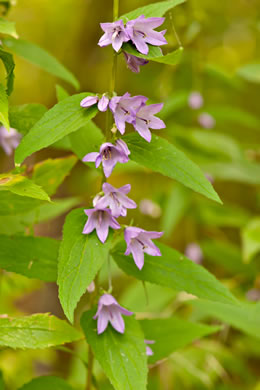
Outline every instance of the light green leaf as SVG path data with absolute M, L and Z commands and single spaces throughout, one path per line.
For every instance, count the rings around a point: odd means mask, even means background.
M 69 94 L 64 88 L 57 84 L 56 85 L 56 91 L 57 101 L 59 102 L 64 99 L 68 97 L 69 95 Z
M 110 247 L 109 238 L 104 245 L 99 240 L 95 232 L 87 235 L 82 234 L 83 228 L 88 218 L 85 214 L 83 209 L 77 209 L 70 212 L 66 218 L 63 230 L 63 237 L 60 249 L 58 263 L 58 275 L 59 297 L 65 314 L 70 321 L 73 322 L 75 308 L 82 295 L 84 294 L 88 285 L 92 282 L 103 263 L 107 258 Z
M 144 266 L 141 271 L 136 266 L 132 257 L 124 255 L 126 247 L 125 243 L 121 242 L 112 250 L 112 256 L 120 268 L 126 273 L 139 279 L 171 288 L 176 291 L 184 291 L 200 298 L 208 299 L 213 301 L 236 304 L 237 300 L 223 284 L 219 282 L 216 278 L 203 267 L 192 262 L 183 255 L 175 250 L 162 244 L 156 243 L 161 250 L 162 256 L 156 257 L 145 254 Z
M 7 173 L 0 175 L 0 191 L 9 191 L 17 195 L 29 197 L 37 199 L 51 201 L 48 195 L 40 186 L 36 185 L 33 181 L 28 179 L 24 176 L 20 175 L 14 175 L 10 173 Z
M 197 299 L 189 302 L 192 306 L 199 309 L 201 313 L 204 313 L 204 315 L 208 315 L 213 318 L 217 318 L 226 323 L 231 325 L 240 330 L 256 338 L 260 339 L 260 304 L 253 304 L 241 303 L 237 305 L 226 304 L 222 302 L 215 302 L 204 300 Z
M 86 125 L 75 132 L 69 135 L 70 142 L 72 151 L 77 155 L 80 160 L 88 153 L 99 150 L 101 144 L 106 141 L 102 132 L 93 121 L 89 121 Z
M 242 234 L 242 242 L 243 258 L 246 263 L 249 263 L 260 251 L 260 217 L 259 217 L 252 219 L 248 224 L 242 231 L 241 236 Z
M 211 199 L 221 203 L 218 195 L 199 167 L 195 164 L 181 151 L 164 139 L 157 136 L 153 136 L 151 142 L 149 143 L 142 138 L 136 132 L 123 137 L 131 152 L 130 157 L 131 159 L 144 166 L 178 181 L 187 187 Z
M 81 324 L 87 340 L 93 351 L 96 359 L 97 359 L 115 390 L 145 390 L 147 379 L 147 358 L 145 350 L 144 339 L 140 326 L 134 317 L 128 317 L 124 316 L 125 326 L 125 334 L 119 334 L 109 325 L 105 332 L 100 335 L 97 334 L 97 321 L 92 319 L 96 311 L 92 310 L 84 313 L 81 319 Z
M 33 64 L 36 65 L 47 72 L 53 75 L 66 81 L 72 85 L 77 89 L 79 89 L 79 83 L 75 76 L 68 70 L 54 57 L 46 51 L 35 44 L 24 40 L 19 39 L 7 38 L 3 38 L 3 44 L 16 54 L 21 57 Z
M 15 65 L 12 54 L 9 53 L 1 49 L 0 50 L 0 57 L 3 63 L 6 70 L 7 75 L 6 76 L 7 82 L 7 86 L 6 90 L 8 96 L 9 95 L 11 94 L 13 90 L 14 76 L 14 71 Z
M 244 65 L 237 70 L 237 74 L 244 79 L 250 82 L 256 83 L 260 83 L 260 63 L 250 63 Z
M 180 4 L 184 3 L 187 0 L 170 0 L 168 1 L 163 1 L 147 5 L 139 8 L 121 16 L 120 17 L 119 19 L 123 19 L 124 22 L 134 19 L 140 16 L 140 15 L 144 15 L 146 17 L 161 17 L 169 10 Z
M 43 377 L 39 377 L 35 378 L 31 381 L 22 386 L 19 390 L 47 390 L 45 389 L 54 390 L 73 390 L 73 388 L 64 380 L 58 377 L 52 376 L 41 376 Z
M 76 94 L 61 101 L 44 114 L 42 118 L 38 121 L 22 140 L 15 153 L 15 160 L 19 165 L 28 156 L 35 152 L 52 144 L 69 134 L 79 129 L 95 116 L 98 111 L 96 107 L 91 107 L 87 109 L 80 106 L 81 100 L 89 94 L 87 93 Z
M 78 340 L 82 337 L 80 332 L 74 328 L 65 321 L 61 320 L 54 316 L 44 313 L 46 314 L 36 314 L 24 317 L 0 317 L 0 346 L 13 348 L 28 349 L 37 349 L 48 348 L 53 346 L 60 345 Z
M 18 131 L 24 135 L 33 127 L 35 123 L 39 121 L 44 114 L 46 113 L 47 109 L 44 105 L 35 103 L 30 104 L 26 104 L 18 106 L 11 106 L 9 109 L 10 126 L 14 128 Z
M 175 317 L 164 319 L 144 320 L 140 321 L 141 326 L 145 335 L 145 339 L 155 341 L 155 344 L 149 345 L 155 355 L 149 356 L 149 362 L 153 363 L 168 356 L 177 350 L 184 347 L 194 341 L 203 337 L 219 331 L 221 327 L 215 326 L 209 326 L 202 324 L 190 322 L 182 319 L 175 316 Z
M 10 127 L 8 115 L 8 100 L 6 92 L 4 87 L 1 83 L 0 85 L 0 123 L 1 121 L 3 125 L 8 131 L 10 128 Z
M 56 281 L 57 277 L 57 263 L 59 246 L 59 242 L 49 238 L 41 237 L 19 236 L 14 236 L 10 237 L 5 235 L 0 235 L 0 267 L 6 270 L 24 275 L 30 278 L 34 278 L 46 281 Z
M 15 38 L 18 38 L 18 34 L 17 34 L 15 26 L 15 22 L 11 22 L 3 18 L 0 18 L 0 33 L 3 34 L 9 35 Z
M 73 155 L 67 157 L 52 159 L 48 159 L 35 165 L 33 172 L 32 179 L 35 183 L 43 188 L 50 196 L 54 194 L 59 186 L 69 174 L 71 170 L 77 162 L 77 158 Z
M 134 46 L 128 43 L 125 43 L 122 48 L 122 50 L 126 52 L 139 58 L 143 58 L 152 61 L 169 65 L 174 65 L 178 64 L 181 60 L 183 52 L 183 48 L 181 47 L 178 49 L 165 55 L 163 55 L 159 47 L 157 47 L 149 45 L 149 51 L 148 55 L 144 55 L 137 51 Z

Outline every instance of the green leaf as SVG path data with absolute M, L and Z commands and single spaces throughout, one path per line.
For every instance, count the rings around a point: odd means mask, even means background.
M 77 209 L 70 212 L 66 218 L 63 230 L 63 237 L 60 249 L 58 263 L 58 275 L 59 297 L 65 314 L 72 323 L 74 316 L 74 311 L 81 297 L 85 292 L 88 285 L 92 282 L 103 263 L 107 259 L 110 247 L 109 239 L 104 245 L 100 242 L 95 231 L 91 234 L 87 235 L 82 234 L 83 228 L 87 220 L 86 216 L 83 209 Z
M 22 214 L 30 211 L 41 204 L 41 201 L 31 198 L 14 194 L 14 193 L 7 191 L 0 191 L 0 216 L 10 216 L 10 215 L 14 216 L 18 214 Z
M 260 83 L 260 63 L 250 63 L 245 65 L 244 65 L 237 70 L 237 74 L 241 77 L 247 81 L 255 83 Z
M 97 321 L 93 319 L 95 311 L 92 310 L 84 313 L 81 319 L 81 324 L 87 340 L 93 351 L 96 358 L 100 364 L 115 390 L 145 390 L 147 379 L 147 358 L 145 350 L 144 339 L 140 326 L 134 317 L 128 317 L 124 316 L 125 326 L 125 334 L 119 334 L 109 325 L 105 332 L 100 335 L 97 334 Z
M 193 300 L 189 302 L 189 303 L 196 308 L 205 315 L 209 315 L 210 317 L 217 318 L 226 323 L 231 325 L 236 328 L 256 338 L 260 339 L 260 304 L 254 304 L 240 303 L 240 305 L 233 305 L 227 304 L 220 302 L 214 302 L 206 300 Z
M 112 256 L 120 268 L 126 273 L 139 279 L 171 288 L 176 291 L 185 291 L 198 297 L 214 301 L 234 304 L 238 303 L 236 299 L 225 286 L 221 283 L 210 273 L 203 267 L 194 263 L 183 255 L 175 250 L 162 244 L 156 243 L 161 250 L 162 256 L 156 257 L 145 254 L 144 266 L 141 271 L 136 266 L 132 256 L 124 256 L 125 248 L 125 243 L 121 242 L 112 250 Z
M 6 70 L 7 76 L 6 75 L 7 83 L 7 91 L 6 89 L 7 95 L 10 95 L 11 94 L 13 90 L 14 76 L 14 71 L 15 65 L 12 54 L 9 53 L 1 49 L 0 50 L 0 57 L 3 63 Z
M 48 195 L 53 195 L 56 191 L 59 186 L 69 174 L 71 170 L 77 162 L 77 158 L 72 155 L 67 157 L 52 159 L 48 159 L 35 165 L 32 177 L 32 180 L 38 185 L 44 188 Z
M 3 18 L 0 18 L 0 33 L 3 34 L 9 35 L 15 38 L 18 38 L 18 35 L 16 31 L 15 24 L 14 22 L 11 22 Z
M 61 101 L 44 114 L 42 118 L 38 121 L 22 140 L 15 153 L 15 160 L 18 165 L 27 157 L 33 153 L 54 143 L 69 134 L 77 130 L 84 125 L 95 116 L 98 111 L 96 107 L 91 107 L 87 109 L 80 106 L 80 101 L 89 94 L 87 93 L 76 94 Z
M 18 106 L 11 106 L 9 109 L 10 126 L 14 128 L 18 131 L 24 135 L 33 127 L 35 123 L 39 121 L 46 112 L 47 108 L 41 104 L 33 103 L 31 104 L 26 104 Z
M 53 390 L 73 390 L 73 388 L 64 380 L 58 377 L 52 376 L 41 376 L 43 377 L 39 377 L 35 378 L 31 381 L 22 386 L 19 390 L 44 390 L 48 389 Z
M 1 83 L 0 86 L 0 123 L 1 121 L 3 125 L 8 131 L 10 128 L 10 127 L 8 115 L 8 98 L 4 87 Z
M 37 349 L 48 348 L 53 346 L 60 345 L 78 340 L 82 337 L 80 332 L 74 328 L 65 321 L 61 320 L 54 316 L 44 313 L 46 314 L 36 314 L 24 317 L 0 317 L 0 346 L 13 348 L 28 349 Z
M 259 217 L 252 219 L 248 224 L 242 231 L 241 235 L 242 235 L 243 254 L 243 258 L 246 263 L 249 263 L 260 251 L 260 217 Z
M 64 99 L 68 97 L 69 95 L 69 94 L 64 88 L 57 84 L 56 85 L 56 91 L 57 101 L 59 102 Z
M 132 133 L 123 138 L 131 151 L 130 157 L 131 159 L 144 166 L 178 181 L 187 187 L 211 199 L 221 203 L 220 199 L 212 186 L 198 166 L 191 161 L 184 153 L 171 144 L 166 140 L 157 136 L 153 136 L 151 142 L 149 143 L 142 138 L 136 133 Z
M 46 51 L 35 44 L 24 40 L 19 39 L 7 38 L 3 38 L 3 44 L 16 54 L 21 57 L 33 64 L 36 65 L 47 72 L 53 75 L 66 81 L 72 85 L 77 89 L 79 89 L 79 83 L 75 76 L 68 70 L 54 57 Z
M 169 53 L 165 55 L 163 55 L 159 47 L 157 47 L 149 45 L 149 51 L 148 55 L 144 55 L 137 51 L 134 46 L 129 43 L 125 43 L 122 48 L 122 50 L 128 53 L 137 57 L 147 59 L 147 60 L 165 64 L 170 65 L 174 65 L 178 64 L 181 60 L 183 52 L 183 48 L 181 46 L 180 48 Z
M 20 175 L 15 175 L 8 173 L 0 175 L 0 191 L 9 191 L 17 195 L 29 197 L 37 199 L 51 201 L 48 195 L 40 186 L 36 185 L 33 181 L 28 179 L 24 176 Z
M 184 347 L 194 341 L 203 337 L 219 331 L 221 327 L 215 326 L 209 326 L 202 324 L 190 322 L 182 319 L 175 316 L 175 317 L 164 319 L 144 320 L 140 321 L 141 326 L 145 335 L 145 339 L 155 341 L 155 343 L 149 346 L 155 354 L 149 357 L 149 362 L 153 363 L 168 356 L 177 350 Z
M 30 278 L 34 278 L 46 281 L 56 281 L 57 277 L 57 262 L 59 246 L 59 241 L 48 238 L 42 237 L 18 236 L 14 236 L 10 237 L 5 235 L 0 235 L 0 267 L 6 270 L 24 275 Z
M 168 1 L 163 1 L 147 5 L 139 8 L 121 16 L 120 17 L 119 19 L 123 19 L 124 22 L 134 19 L 140 16 L 140 15 L 144 15 L 146 17 L 161 17 L 169 10 L 180 4 L 184 3 L 187 0 L 170 0 Z
M 80 160 L 88 153 L 99 150 L 100 146 L 105 140 L 104 136 L 102 132 L 93 121 L 89 121 L 86 125 L 75 132 L 69 135 L 69 139 L 71 144 L 71 148 L 73 152 L 77 155 Z

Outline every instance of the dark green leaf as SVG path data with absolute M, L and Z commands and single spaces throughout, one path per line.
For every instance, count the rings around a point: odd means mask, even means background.
M 1 83 L 0 85 L 0 121 L 7 130 L 11 129 L 10 128 L 9 120 L 8 115 L 8 98 L 4 87 Z
M 24 135 L 33 127 L 35 123 L 39 121 L 44 114 L 46 113 L 47 109 L 44 105 L 34 103 L 30 104 L 26 104 L 18 106 L 12 106 L 9 108 L 10 126 L 14 128 L 18 131 Z
M 99 150 L 100 146 L 104 141 L 104 136 L 102 132 L 93 121 L 89 121 L 86 125 L 75 132 L 69 135 L 72 151 L 81 159 L 88 153 Z
M 147 60 L 165 64 L 170 65 L 175 65 L 181 61 L 183 50 L 182 46 L 178 49 L 165 55 L 162 54 L 161 50 L 157 47 L 149 45 L 149 51 L 148 55 L 144 55 L 137 51 L 134 46 L 128 43 L 125 43 L 122 48 L 122 50 L 128 53 L 137 57 L 147 59 Z
M 62 379 L 58 377 L 52 376 L 41 376 L 43 377 L 39 377 L 35 378 L 31 381 L 22 386 L 19 390 L 47 390 L 45 389 L 54 390 L 73 390 L 73 389 L 67 382 Z
M 14 71 L 15 65 L 12 54 L 9 53 L 1 49 L 0 50 L 0 57 L 3 63 L 6 70 L 7 75 L 6 76 L 7 82 L 7 86 L 6 90 L 8 96 L 9 95 L 11 94 L 13 90 L 14 76 Z
M 10 216 L 10 215 L 14 216 L 18 214 L 23 214 L 30 211 L 34 208 L 39 206 L 42 202 L 39 200 L 23 196 L 17 195 L 11 192 L 4 191 L 0 191 L 0 216 Z

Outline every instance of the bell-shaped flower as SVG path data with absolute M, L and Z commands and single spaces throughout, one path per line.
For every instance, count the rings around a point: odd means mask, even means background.
M 121 96 L 115 96 L 110 100 L 109 107 L 113 114 L 116 126 L 121 134 L 124 134 L 125 130 L 125 123 L 131 123 L 135 122 L 137 112 L 141 106 L 143 104 L 147 101 L 147 97 L 140 95 L 131 97 L 128 92 Z
M 155 116 L 154 115 L 158 113 L 162 108 L 163 107 L 163 103 L 158 103 L 160 104 L 142 105 L 141 107 L 138 111 L 136 115 L 136 118 L 135 123 L 133 123 L 135 129 L 140 135 L 142 137 L 147 141 L 150 142 L 151 140 L 151 133 L 149 129 L 161 129 L 166 127 L 164 122 L 159 118 Z
M 130 39 L 128 34 L 124 26 L 124 24 L 122 20 L 121 20 L 111 23 L 101 23 L 100 25 L 102 29 L 105 33 L 100 39 L 98 43 L 99 46 L 103 47 L 112 44 L 113 49 L 117 52 L 119 51 L 124 42 L 126 42 Z
M 160 46 L 168 43 L 164 37 L 165 31 L 158 32 L 153 29 L 160 26 L 164 22 L 165 18 L 156 17 L 146 18 L 143 14 L 137 18 L 133 20 L 128 21 L 126 25 L 126 30 L 130 38 L 140 53 L 147 55 L 149 50 L 147 43 L 156 46 Z
M 127 310 L 118 304 L 116 300 L 111 294 L 105 294 L 100 297 L 98 304 L 98 309 L 93 319 L 97 319 L 97 333 L 100 334 L 104 332 L 107 327 L 109 322 L 116 331 L 123 334 L 125 330 L 125 324 L 121 314 L 128 316 L 133 315 L 133 312 Z
M 106 240 L 109 232 L 109 226 L 113 229 L 120 229 L 120 225 L 112 215 L 111 210 L 107 209 L 98 209 L 94 208 L 92 209 L 85 209 L 84 211 L 85 213 L 88 217 L 87 223 L 85 225 L 82 233 L 84 234 L 88 234 L 92 232 L 95 228 L 98 238 L 103 244 Z
M 100 99 L 98 95 L 94 95 L 88 96 L 81 101 L 80 103 L 81 107 L 87 108 L 98 103 L 98 107 L 99 111 L 103 112 L 107 110 L 109 103 L 109 98 L 104 93 Z
M 0 126 L 0 147 L 1 145 L 6 155 L 10 156 L 12 154 L 13 150 L 15 150 L 19 144 L 21 139 L 21 134 L 17 132 L 14 128 L 10 128 L 9 132 L 4 126 Z
M 149 63 L 149 61 L 145 59 L 141 58 L 139 58 L 124 51 L 123 52 L 127 65 L 128 69 L 135 73 L 139 73 L 140 71 L 140 66 L 143 66 Z
M 117 162 L 121 163 L 125 163 L 129 161 L 129 156 L 130 152 L 125 142 L 120 139 L 117 140 L 115 145 L 111 143 L 105 143 L 101 145 L 99 153 L 97 152 L 88 153 L 82 160 L 84 162 L 95 162 L 96 169 L 102 163 L 104 173 L 106 177 L 110 176 Z
M 161 256 L 161 253 L 159 249 L 151 240 L 158 238 L 162 236 L 163 232 L 147 231 L 137 227 L 127 227 L 124 232 L 124 236 L 127 246 L 126 250 L 125 255 L 132 253 L 136 266 L 141 270 L 144 264 L 144 252 L 152 256 Z
M 108 183 L 104 183 L 102 187 L 103 193 L 104 191 L 104 196 L 99 198 L 94 204 L 94 207 L 103 209 L 110 206 L 112 216 L 117 217 L 122 216 L 126 216 L 128 208 L 132 209 L 137 207 L 136 203 L 133 200 L 126 196 L 131 189 L 131 185 L 129 184 L 123 186 L 117 189 Z

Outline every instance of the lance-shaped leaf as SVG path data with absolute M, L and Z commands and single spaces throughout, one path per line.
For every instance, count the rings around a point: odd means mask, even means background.
M 70 142 L 72 151 L 81 159 L 88 153 L 99 150 L 101 144 L 105 141 L 104 136 L 102 132 L 93 121 L 89 121 L 85 126 L 81 128 L 77 131 L 69 135 Z
M 12 51 L 19 56 L 23 58 L 33 64 L 36 65 L 47 72 L 53 75 L 66 81 L 72 85 L 77 89 L 79 88 L 79 83 L 75 76 L 67 69 L 54 57 L 46 51 L 35 44 L 24 40 L 19 39 L 15 39 L 11 38 L 4 38 L 3 41 L 4 45 L 8 47 Z
M 125 43 L 122 48 L 122 50 L 126 52 L 139 58 L 143 58 L 148 60 L 169 65 L 175 65 L 177 64 L 181 61 L 183 50 L 182 46 L 178 49 L 165 55 L 163 55 L 161 49 L 158 47 L 153 46 L 149 45 L 149 52 L 146 56 L 137 51 L 134 46 L 129 43 Z
M 8 115 L 8 98 L 4 87 L 1 83 L 0 86 L 0 121 L 6 129 L 10 130 L 10 127 Z
M 66 218 L 63 230 L 63 237 L 60 249 L 58 263 L 58 274 L 59 298 L 65 314 L 70 321 L 73 322 L 75 308 L 82 295 L 84 294 L 88 285 L 92 282 L 103 263 L 107 259 L 110 246 L 109 238 L 104 245 L 99 240 L 95 232 L 87 235 L 82 234 L 83 228 L 87 220 L 86 216 L 83 209 L 75 209 Z
M 141 15 L 143 15 L 146 17 L 161 17 L 169 10 L 180 4 L 184 3 L 187 0 L 171 0 L 167 1 L 163 1 L 151 4 L 149 4 L 146 6 L 141 7 L 135 10 L 131 11 L 126 14 L 122 15 L 119 19 L 123 19 L 124 22 L 134 19 Z
M 35 152 L 52 144 L 69 134 L 79 129 L 95 116 L 98 111 L 96 107 L 91 107 L 87 109 L 80 106 L 81 100 L 89 94 L 87 93 L 76 94 L 61 101 L 44 114 L 42 118 L 35 124 L 22 140 L 15 153 L 15 160 L 19 165 L 28 156 Z
M 10 95 L 13 89 L 14 77 L 14 71 L 15 65 L 12 54 L 9 53 L 1 49 L 0 50 L 0 57 L 3 63 L 6 70 L 7 87 L 6 89 L 7 95 Z
M 41 376 L 43 377 L 38 377 L 23 385 L 19 390 L 44 390 L 48 389 L 52 390 L 73 390 L 73 389 L 64 379 L 54 376 Z
M 164 319 L 144 320 L 140 321 L 141 326 L 145 335 L 145 339 L 155 341 L 155 343 L 150 346 L 154 354 L 149 357 L 149 362 L 153 363 L 159 360 L 167 357 L 172 353 L 179 349 L 184 347 L 194 341 L 203 337 L 219 331 L 221 327 L 215 326 L 210 326 L 202 324 L 190 322 L 175 316 L 175 317 Z
M 15 24 L 14 22 L 11 22 L 3 18 L 0 18 L 0 33 L 3 34 L 9 35 L 15 38 L 18 38 L 18 35 L 16 31 Z
M 80 332 L 74 328 L 65 321 L 61 320 L 54 316 L 44 313 L 46 314 L 39 314 L 23 317 L 14 317 L 4 316 L 0 317 L 0 346 L 13 348 L 28 349 L 37 349 L 48 348 L 53 346 L 60 345 L 78 340 L 82 337 Z
M 124 317 L 125 325 L 125 334 L 119 334 L 109 325 L 105 332 L 100 335 L 97 334 L 97 321 L 92 319 L 96 310 L 92 310 L 84 313 L 81 319 L 81 325 L 85 334 L 87 341 L 91 347 L 96 358 L 100 364 L 115 390 L 145 390 L 147 379 L 147 358 L 145 350 L 144 337 L 139 324 L 133 317 Z
M 112 250 L 112 255 L 118 265 L 124 272 L 137 278 L 138 279 L 169 287 L 176 291 L 185 291 L 198 297 L 219 302 L 238 304 L 236 298 L 232 295 L 228 289 L 203 267 L 194 263 L 183 255 L 175 250 L 160 243 L 156 243 L 160 249 L 162 256 L 156 257 L 145 254 L 144 265 L 141 271 L 135 265 L 132 256 L 125 256 L 124 254 L 126 247 L 125 243 L 121 242 Z
M 181 151 L 164 139 L 153 135 L 150 143 L 147 142 L 136 133 L 132 133 L 124 137 L 124 139 L 128 146 L 131 152 L 130 159 L 152 170 L 176 180 L 195 191 L 211 199 L 221 203 L 218 195 L 199 167 L 194 163 Z
M 44 200 L 51 201 L 48 195 L 40 186 L 36 185 L 33 181 L 28 179 L 24 176 L 20 175 L 6 174 L 2 174 L 0 177 L 0 191 L 9 191 L 15 194 L 28 197 Z
M 47 109 L 44 105 L 36 103 L 27 104 L 16 106 L 11 106 L 9 110 L 10 126 L 18 131 L 24 135 L 33 127 L 35 123 L 39 121 L 44 114 L 46 113 Z
M 250 220 L 249 222 L 242 231 L 241 236 L 242 236 L 243 252 L 243 258 L 245 262 L 245 263 L 249 263 L 260 251 L 260 217 Z
M 30 278 L 34 278 L 46 281 L 56 281 L 57 275 L 57 264 L 59 245 L 60 243 L 56 240 L 43 237 L 19 236 L 14 236 L 10 237 L 5 235 L 0 235 L 0 268 L 24 275 Z

